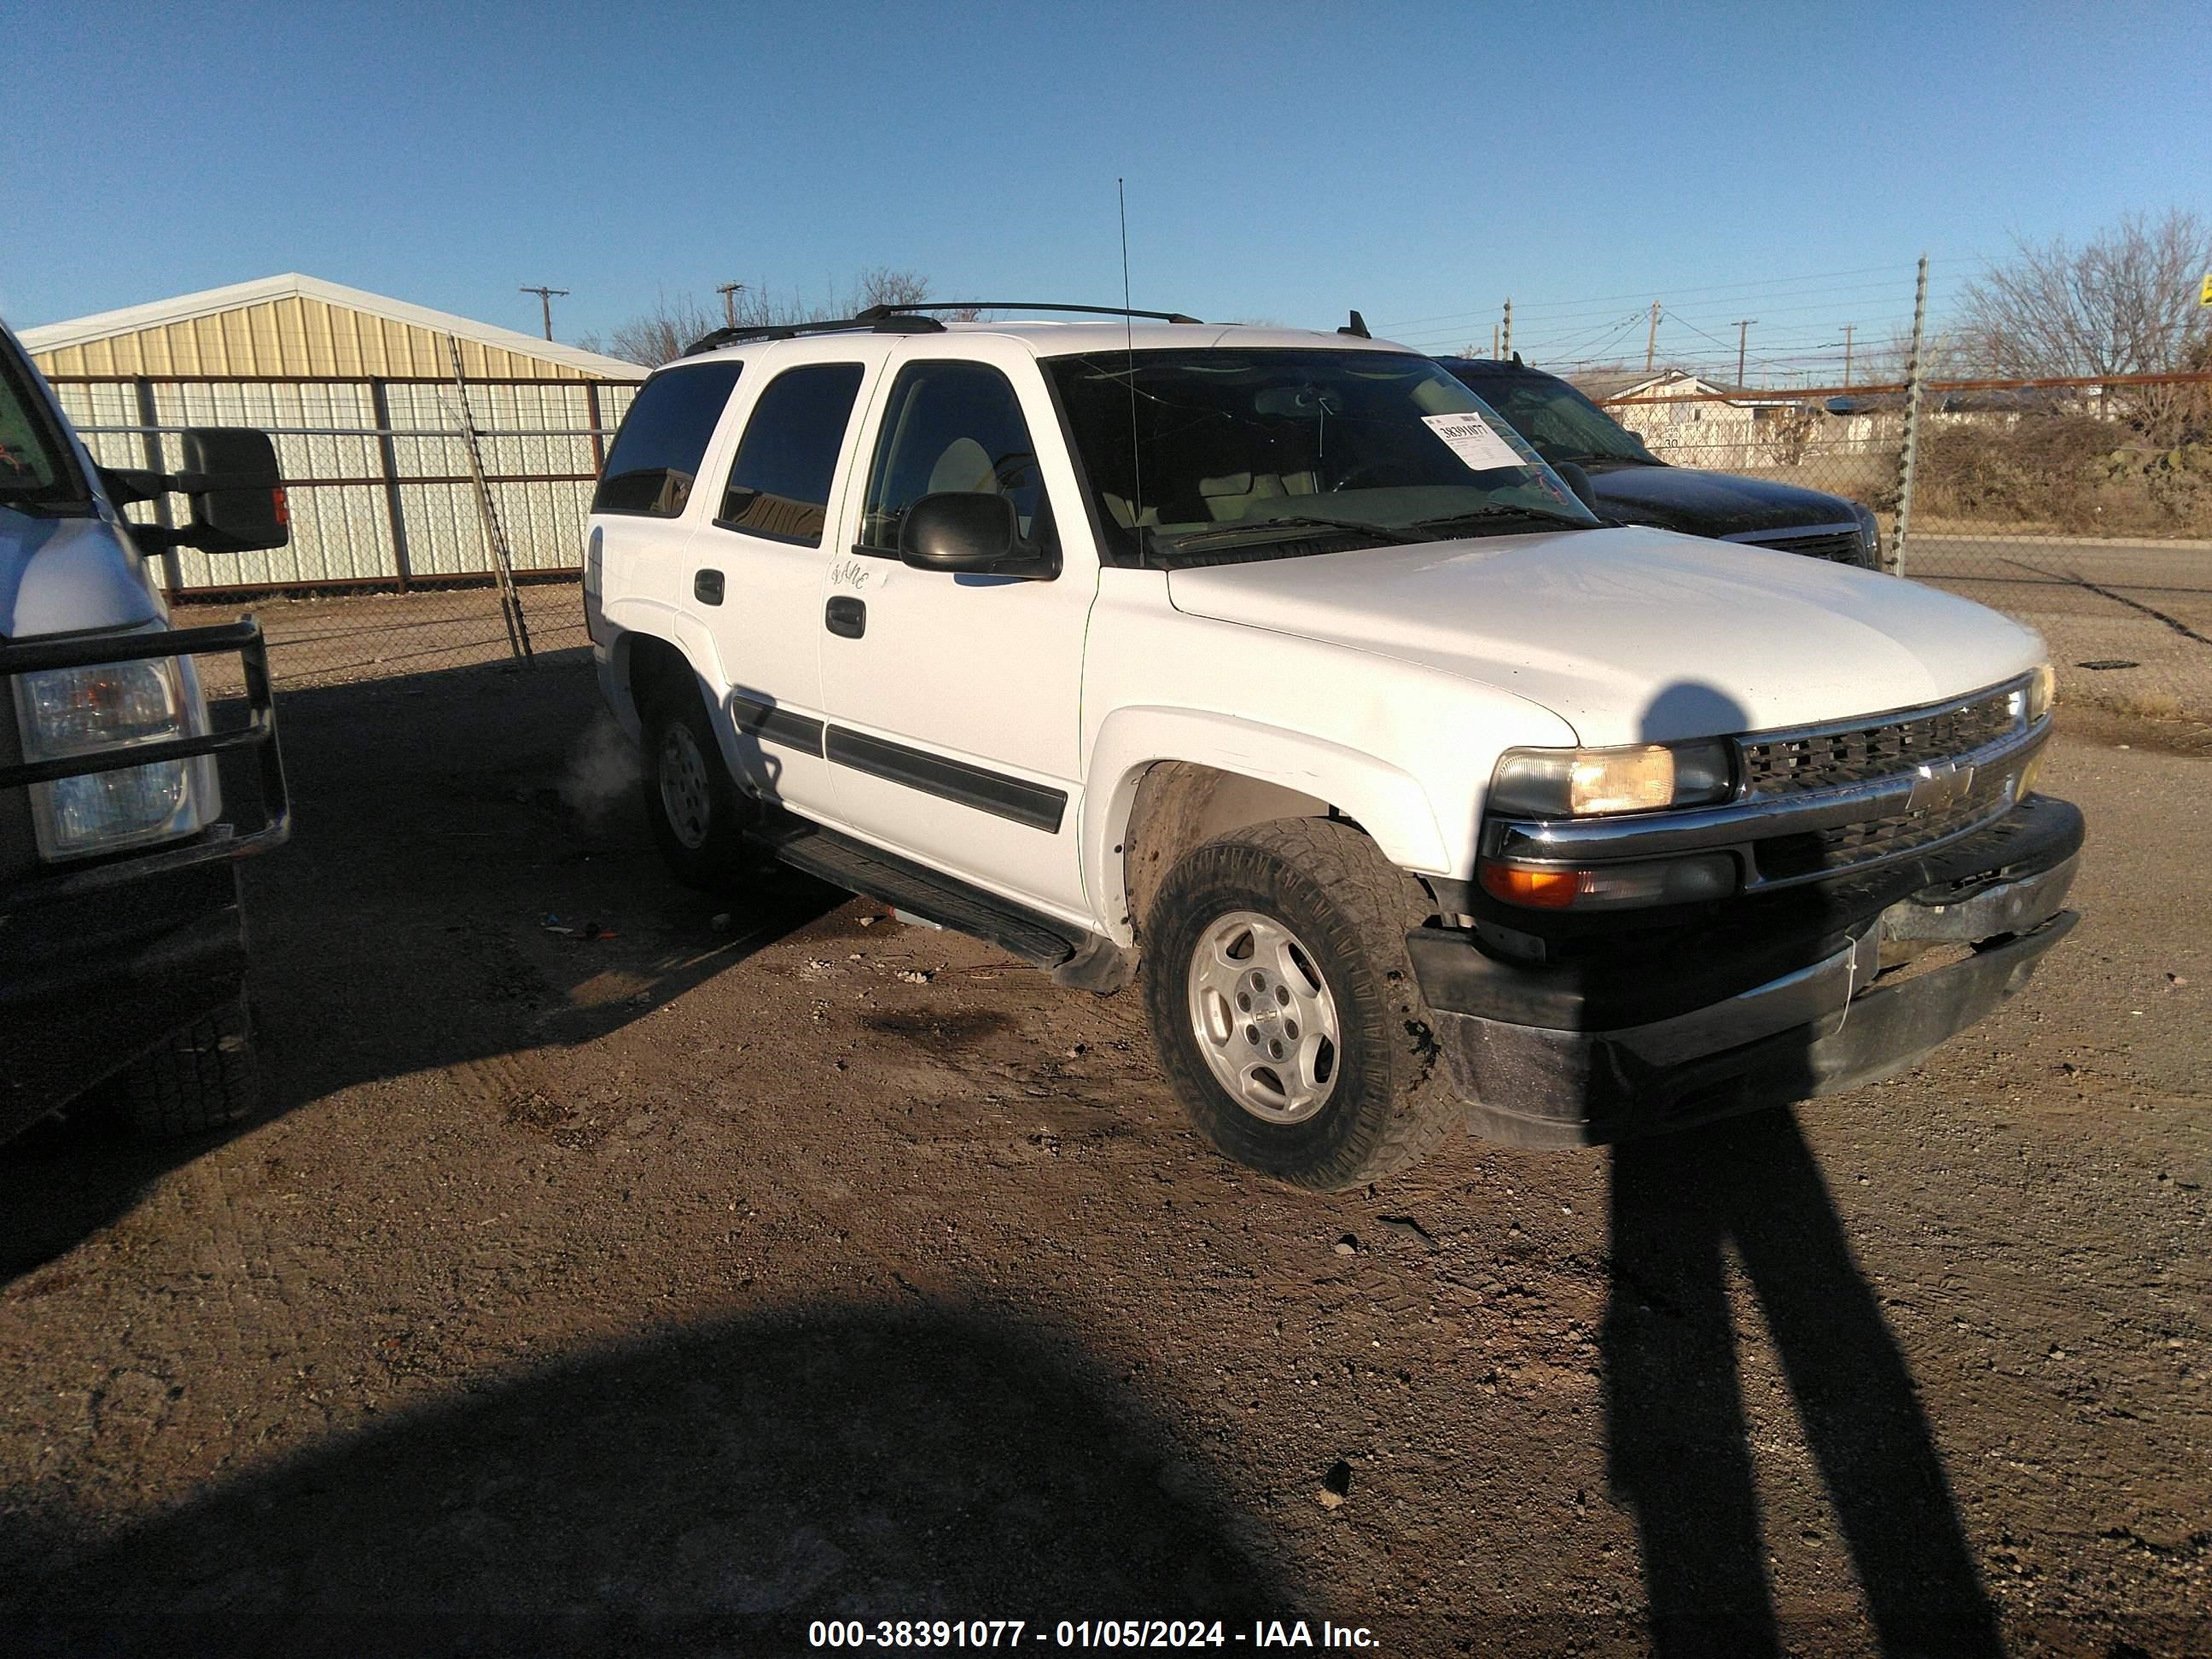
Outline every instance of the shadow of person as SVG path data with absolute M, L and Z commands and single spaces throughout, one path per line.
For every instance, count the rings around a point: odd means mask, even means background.
M 1143 1402 L 1131 1399 L 1066 1335 L 994 1314 L 805 1304 L 566 1357 L 519 1379 L 485 1384 L 251 1474 L 88 1548 L 61 1514 L 42 1528 L 15 1522 L 0 1597 L 10 1653 L 806 1653 L 811 1621 L 830 1620 L 1027 1620 L 1029 1649 L 1058 1620 L 1145 1615 L 1223 1621 L 1225 1632 L 1298 1611 L 1273 1552 Z
M 1756 1297 L 1846 1541 L 1883 1652 L 2001 1653 L 1994 1613 L 1974 1565 L 1912 1378 L 1852 1254 L 1825 1182 L 1791 1112 L 1771 1110 L 1674 1135 L 1622 1144 L 1612 1151 L 1610 1300 L 1603 1332 L 1612 1482 L 1638 1518 L 1654 1646 L 1661 1653 L 1776 1654 L 1784 1648 L 1769 1582 L 1727 1291 L 1730 1247 Z

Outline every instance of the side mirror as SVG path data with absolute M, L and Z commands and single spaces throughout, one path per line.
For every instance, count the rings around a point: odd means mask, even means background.
M 1585 507 L 1601 516 L 1589 476 L 1583 467 L 1573 462 L 1563 461 L 1551 464 L 1552 469 L 1570 489 Z
M 192 428 L 182 434 L 184 465 L 176 484 L 189 495 L 191 525 L 177 535 L 177 544 L 213 552 L 240 552 L 284 546 L 289 539 L 289 507 L 273 443 L 265 433 L 250 428 Z
M 899 554 L 902 562 L 922 570 L 1041 579 L 1058 574 L 1058 557 L 1029 544 L 1022 538 L 1013 502 L 1003 495 L 977 492 L 941 492 L 921 496 L 906 509 L 900 520 Z

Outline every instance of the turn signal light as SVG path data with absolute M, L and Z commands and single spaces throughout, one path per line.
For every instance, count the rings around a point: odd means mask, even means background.
M 1479 867 L 1479 883 L 1486 893 L 1504 902 L 1532 908 L 1627 908 L 1698 902 L 1729 896 L 1738 890 L 1736 863 L 1730 854 L 1717 853 L 1577 869 L 1531 868 L 1486 861 Z
M 1574 871 L 1525 869 L 1487 862 L 1480 867 L 1480 882 L 1486 892 L 1505 902 L 1533 908 L 1563 908 L 1571 905 L 1579 893 L 1583 872 Z

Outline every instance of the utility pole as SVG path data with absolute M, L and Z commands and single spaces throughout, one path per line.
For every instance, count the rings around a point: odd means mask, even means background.
M 1493 361 L 1498 359 L 1499 355 L 1499 332 L 1498 325 L 1493 322 L 1493 334 L 1492 350 L 1491 355 Z
M 1656 356 L 1656 335 L 1662 312 L 1661 301 L 1655 300 L 1651 304 L 1650 314 L 1650 327 L 1647 338 L 1646 374 L 1650 374 L 1654 368 Z
M 1509 296 L 1504 303 L 1502 355 L 1510 356 L 1511 352 L 1512 303 Z
M 1856 325 L 1845 325 L 1844 328 L 1844 359 L 1843 378 L 1843 385 L 1846 389 L 1850 388 L 1852 363 L 1852 343 Z
M 1739 319 L 1735 325 L 1739 329 L 1739 362 L 1736 385 L 1740 390 L 1744 386 L 1746 343 L 1747 336 L 1747 328 L 1759 319 Z
M 735 296 L 744 291 L 744 284 L 738 282 L 718 285 L 716 291 L 723 296 L 725 306 L 726 324 L 732 328 L 736 327 Z
M 524 285 L 518 291 L 535 294 L 540 296 L 544 323 L 544 337 L 550 343 L 553 338 L 550 318 L 550 301 L 553 297 L 568 297 L 570 291 L 553 289 L 547 287 Z

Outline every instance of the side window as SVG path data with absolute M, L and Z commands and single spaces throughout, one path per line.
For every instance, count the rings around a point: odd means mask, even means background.
M 607 459 L 592 504 L 592 511 L 639 514 L 663 517 L 679 517 L 689 500 L 703 454 L 743 366 L 739 362 L 724 361 L 663 371 L 647 380 L 625 416 Z
M 770 382 L 756 402 L 737 453 L 715 522 L 723 527 L 780 541 L 818 547 L 821 544 L 836 465 L 865 371 L 859 364 L 819 364 L 791 368 Z
M 868 487 L 861 538 L 863 548 L 896 556 L 902 515 L 921 496 L 942 491 L 1001 494 L 1013 501 L 1024 537 L 1043 544 L 1052 539 L 1051 517 L 1029 429 L 1011 384 L 1000 371 L 986 365 L 947 361 L 910 363 L 897 376 L 888 403 Z

